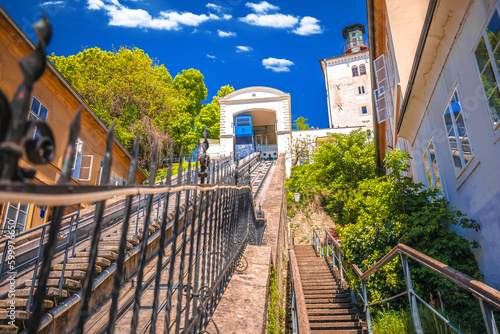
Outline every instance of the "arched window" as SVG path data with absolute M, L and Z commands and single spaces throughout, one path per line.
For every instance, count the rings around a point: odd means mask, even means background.
M 360 75 L 362 75 L 366 74 L 366 68 L 364 64 L 361 64 L 359 67 Z
M 352 69 L 352 73 L 353 77 L 360 75 L 358 73 L 358 68 L 357 66 L 353 66 Z

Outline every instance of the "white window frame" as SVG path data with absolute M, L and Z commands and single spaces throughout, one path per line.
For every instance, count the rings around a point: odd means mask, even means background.
M 90 181 L 91 177 L 93 162 L 93 155 L 82 155 L 82 157 L 79 175 L 79 180 L 82 181 Z M 85 159 L 88 159 L 86 160 L 91 162 L 85 166 L 84 163 Z M 87 177 L 84 178 L 82 175 L 86 175 L 84 174 L 88 172 Z
M 389 119 L 388 104 L 387 99 L 385 93 L 385 89 L 383 86 L 379 89 L 375 89 L 374 91 L 375 97 L 375 104 L 377 115 L 377 120 L 379 124 Z
M 470 138 L 468 129 L 467 122 L 461 101 L 462 101 L 458 85 L 453 89 L 453 90 L 443 111 L 442 114 L 443 123 L 446 137 L 448 138 L 448 148 L 449 146 L 452 161 L 455 171 L 457 179 L 459 178 L 462 173 L 467 167 L 474 159 L 474 153 Z M 464 153 L 462 147 L 462 140 L 459 135 L 458 127 L 456 123 L 456 118 L 452 109 L 451 102 L 456 92 L 459 104 L 461 109 L 460 108 L 459 116 L 462 116 L 465 129 L 465 133 L 469 142 L 469 146 L 471 154 L 470 158 L 465 164 L 465 160 Z M 458 168 L 455 164 L 454 156 L 454 152 L 458 150 L 461 163 L 462 166 L 459 171 Z M 452 125 L 449 132 L 446 125 L 446 111 L 450 109 L 450 117 L 452 121 Z M 453 129 L 457 145 L 456 149 L 452 148 L 450 138 L 450 134 Z
M 114 171 L 113 170 L 111 175 L 110 182 L 110 183 L 116 185 L 126 185 L 126 181 L 121 177 Z
M 434 140 L 432 137 L 422 156 L 422 160 L 424 161 L 424 166 L 428 189 L 435 189 L 437 188 L 440 192 L 443 197 L 444 191 L 443 182 L 441 176 L 436 147 L 434 144 Z M 431 156 L 431 152 L 430 148 L 432 144 L 432 146 L 434 151 L 433 155 L 434 157 L 434 161 L 432 160 Z M 435 162 L 437 170 L 434 171 L 433 162 Z M 429 184 L 429 174 L 431 177 L 431 184 Z M 438 188 L 437 182 L 441 183 L 440 184 L 440 188 Z M 436 175 L 437 173 L 438 180 L 436 180 Z M 426 168 L 429 167 L 429 169 Z
M 393 133 L 392 128 L 390 122 L 387 122 L 386 125 L 386 133 L 387 141 L 386 145 L 391 149 L 393 149 L 394 148 L 393 143 Z
M 13 220 L 15 223 L 15 229 L 19 228 L 20 226 L 19 231 L 16 231 L 16 234 L 23 232 L 25 230 L 28 223 L 29 214 L 30 208 L 30 204 L 25 205 L 21 205 L 21 203 L 17 203 L 17 205 L 11 204 L 13 203 L 8 202 L 7 204 L 2 227 L 3 228 L 2 232 L 4 235 L 6 234 L 8 229 L 9 229 L 7 221 L 9 218 L 8 219 L 9 211 L 11 210 L 15 210 L 15 219 Z M 20 211 L 24 213 L 25 215 L 25 221 L 23 222 L 19 222 L 19 213 Z M 21 207 L 25 207 L 25 209 L 21 211 Z
M 409 148 L 408 141 L 405 139 L 399 136 L 396 145 L 396 147 L 400 149 L 402 151 L 406 151 L 404 152 L 410 153 Z M 404 172 L 404 175 L 410 177 L 414 176 L 413 175 L 411 164 L 411 161 L 406 172 Z
M 100 158 L 100 160 L 98 172 L 98 177 L 96 185 L 100 185 L 101 183 L 102 176 L 104 164 L 104 159 Z
M 49 109 L 45 104 L 43 104 L 41 100 L 33 94 L 31 99 L 28 118 L 37 121 L 42 121 L 46 122 L 48 117 Z M 43 107 L 47 110 L 45 118 L 44 120 L 41 116 L 40 118 L 40 112 L 42 107 Z M 37 111 L 33 111 L 33 103 L 35 99 L 39 104 L 38 110 Z M 33 133 L 33 138 L 38 138 L 41 136 L 39 135 L 38 134 L 38 130 L 35 126 Z
M 366 65 L 364 64 L 360 64 L 358 67 L 360 77 L 361 75 L 365 75 L 367 74 Z M 364 69 L 364 73 L 361 73 L 361 67 L 362 65 Z
M 393 59 L 392 54 L 392 50 L 391 50 L 388 36 L 386 36 L 386 41 L 387 61 L 387 65 L 389 69 L 388 73 L 389 77 L 389 84 L 390 88 L 388 89 L 392 89 L 395 85 L 395 73 Z
M 93 155 L 83 155 L 83 149 L 84 141 L 78 137 L 75 146 L 75 157 L 73 161 L 73 165 L 71 171 L 71 177 L 76 180 L 81 181 L 90 181 L 93 164 Z M 86 165 L 82 165 L 85 159 L 89 160 L 90 158 L 90 163 Z M 82 172 L 85 172 L 88 171 L 88 177 L 82 177 Z
M 375 105 L 377 113 L 377 119 L 379 124 L 385 121 L 390 118 L 390 112 L 392 104 L 390 100 L 390 95 L 387 94 L 389 88 L 388 77 L 385 59 L 385 55 L 383 54 L 373 61 L 374 70 L 376 79 L 377 87 L 374 91 L 375 97 Z
M 352 77 L 356 77 L 359 76 L 359 67 L 357 65 L 353 65 L 351 68 L 351 71 Z M 354 69 L 356 69 L 356 74 L 354 74 Z
M 475 59 L 476 67 L 480 82 L 483 87 L 483 91 L 486 101 L 488 114 L 494 131 L 497 131 L 500 127 L 500 118 L 495 125 L 489 105 L 489 100 L 493 98 L 493 94 L 497 89 L 500 95 L 500 74 L 499 69 L 496 63 L 494 55 L 494 51 L 496 50 L 500 53 L 500 41 L 494 50 L 492 49 L 486 30 L 492 19 L 496 11 L 500 18 L 500 5 L 496 2 L 482 29 L 480 34 L 476 42 L 472 51 L 474 59 Z M 493 89 L 489 96 L 486 93 L 483 82 L 481 76 L 488 66 L 488 62 L 492 67 L 492 71 L 496 81 L 496 85 Z M 475 52 L 477 49 L 482 38 L 484 39 L 486 48 L 488 53 L 488 60 L 485 65 L 483 69 L 480 69 L 477 60 Z

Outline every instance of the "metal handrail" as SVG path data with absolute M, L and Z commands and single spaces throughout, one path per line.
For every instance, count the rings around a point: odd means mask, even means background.
M 342 49 L 342 53 L 344 53 L 348 50 L 353 48 L 354 47 L 367 48 L 368 46 L 368 42 L 364 40 L 355 40 L 357 41 L 352 41 L 345 44 Z
M 362 284 L 363 296 L 360 296 L 364 304 L 367 324 L 369 333 L 373 334 L 369 307 L 404 295 L 408 295 L 413 322 L 417 333 L 423 333 L 417 304 L 417 300 L 421 302 L 444 321 L 454 330 L 458 333 L 462 332 L 458 329 L 438 312 L 423 300 L 413 289 L 408 261 L 408 257 L 428 268 L 474 295 L 479 301 L 488 334 L 499 334 L 495 321 L 491 306 L 500 308 L 500 291 L 496 290 L 485 284 L 422 253 L 404 244 L 398 244 L 381 259 L 375 264 L 363 273 L 356 264 L 349 264 L 355 274 L 360 280 Z M 365 283 L 366 279 L 378 271 L 397 256 L 401 257 L 407 290 L 384 300 L 373 303 L 368 302 L 366 285 Z M 340 245 L 331 235 L 326 229 L 325 232 L 325 238 L 329 241 L 327 245 L 327 257 L 329 253 L 329 246 L 331 243 L 333 265 L 335 266 L 335 258 L 338 262 L 340 267 L 340 272 L 346 273 L 341 257 Z M 323 248 L 317 231 L 313 229 L 313 245 L 317 250 L 320 249 L 319 254 L 323 257 Z M 334 255 L 333 248 L 338 249 L 338 258 Z
M 306 333 L 310 333 L 310 326 L 307 311 L 305 299 L 301 282 L 300 275 L 296 258 L 294 250 L 290 248 L 289 253 L 290 268 L 291 282 L 291 291 L 292 311 L 292 315 L 293 333 L 298 333 L 302 334 Z

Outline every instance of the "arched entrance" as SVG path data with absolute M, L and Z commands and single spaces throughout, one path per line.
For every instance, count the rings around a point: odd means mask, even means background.
M 277 158 L 278 154 L 286 152 L 286 146 L 291 134 L 291 124 L 290 95 L 276 89 L 265 87 L 251 87 L 238 90 L 226 96 L 219 101 L 221 112 L 221 128 L 220 133 L 222 154 L 231 155 L 245 144 L 242 143 L 249 143 L 248 138 L 245 142 L 237 137 L 242 134 L 238 130 L 238 119 L 242 116 L 250 116 L 252 124 L 251 128 L 252 132 L 252 137 L 251 141 L 253 150 L 261 152 L 264 158 Z M 247 120 L 244 125 L 248 125 Z

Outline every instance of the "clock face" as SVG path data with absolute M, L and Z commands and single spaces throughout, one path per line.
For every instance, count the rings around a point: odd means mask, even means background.
M 352 37 L 355 37 L 356 35 L 357 34 L 353 32 L 352 35 Z

